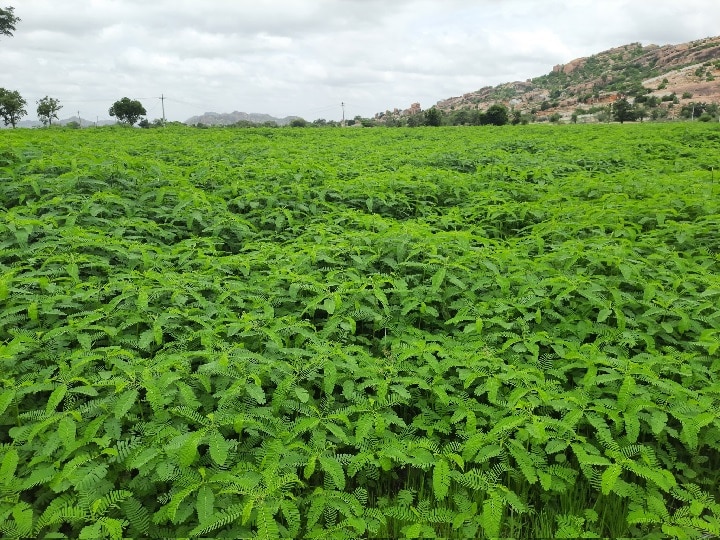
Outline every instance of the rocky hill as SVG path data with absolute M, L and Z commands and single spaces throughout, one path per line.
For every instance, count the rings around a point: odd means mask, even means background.
M 659 117 L 676 117 L 689 102 L 720 104 L 720 36 L 674 45 L 643 45 L 634 43 L 615 48 L 587 57 L 579 58 L 562 65 L 555 65 L 551 72 L 540 77 L 488 87 L 440 101 L 434 106 L 448 114 L 462 110 L 484 110 L 497 102 L 526 115 L 532 115 L 534 120 L 546 120 L 556 114 L 566 118 L 588 116 L 618 99 L 625 97 L 631 102 L 644 103 Z M 411 109 L 397 110 L 376 115 L 379 120 L 412 114 Z
M 223 113 L 207 112 L 202 115 L 192 117 L 185 121 L 185 124 L 192 125 L 196 125 L 200 124 L 209 126 L 216 125 L 231 125 L 241 123 L 250 123 L 255 124 L 274 123 L 280 126 L 288 125 L 297 116 L 290 116 L 282 118 L 277 118 L 267 114 L 249 113 L 235 111 L 231 113 Z

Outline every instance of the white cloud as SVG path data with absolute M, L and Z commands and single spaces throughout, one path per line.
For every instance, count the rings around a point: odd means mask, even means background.
M 79 110 L 85 118 L 106 118 L 109 105 L 121 96 L 144 98 L 151 117 L 160 114 L 158 96 L 165 93 L 168 117 L 181 120 L 206 111 L 265 112 L 279 116 L 298 114 L 309 118 L 340 118 L 340 101 L 348 103 L 347 114 L 369 116 L 386 108 L 405 107 L 417 100 L 426 108 L 441 99 L 475 90 L 481 87 L 545 74 L 556 64 L 631 42 L 666 44 L 686 41 L 717 34 L 716 21 L 720 20 L 720 4 L 712 0 L 657 0 L 652 3 L 638 0 L 397 0 L 111 0 L 24 0 L 14 2 L 16 14 L 22 19 L 13 38 L 0 37 L 0 86 L 21 91 L 30 105 L 46 94 L 61 99 L 69 116 Z

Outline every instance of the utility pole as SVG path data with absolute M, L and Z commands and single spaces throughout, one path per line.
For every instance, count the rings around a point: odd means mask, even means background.
M 78 117 L 78 121 L 79 127 L 82 127 L 82 123 L 80 115 L 80 111 L 79 110 L 77 111 Z
M 162 111 L 162 118 L 163 126 L 165 126 L 166 122 L 164 104 L 164 94 L 161 94 L 160 101 L 161 99 Z
M 345 127 L 345 106 L 344 102 L 341 102 L 342 112 L 342 121 L 341 126 L 344 127 Z

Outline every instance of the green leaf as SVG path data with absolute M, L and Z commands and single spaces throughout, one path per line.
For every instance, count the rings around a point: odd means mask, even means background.
M 511 454 L 515 459 L 517 464 L 525 477 L 530 484 L 535 484 L 538 480 L 536 472 L 536 468 L 531 454 L 526 449 L 523 445 L 516 440 L 512 440 L 508 448 Z
M 154 343 L 158 346 L 162 345 L 163 341 L 164 332 L 162 326 L 157 322 L 155 322 L 152 328 Z
M 308 391 L 301 387 L 297 386 L 294 388 L 294 392 L 298 399 L 301 403 L 307 403 L 310 397 Z
M 636 386 L 635 380 L 631 375 L 626 375 L 620 388 L 618 392 L 617 399 L 617 404 L 619 409 L 624 410 L 627 406 L 632 398 L 633 393 Z
M 606 468 L 601 477 L 601 490 L 604 495 L 609 495 L 612 491 L 618 478 L 622 472 L 622 467 L 618 464 L 613 464 Z
M 198 519 L 201 524 L 208 522 L 214 513 L 214 508 L 215 496 L 213 490 L 209 485 L 202 485 L 198 491 L 196 503 L 196 508 Z
M 502 501 L 495 493 L 491 493 L 489 497 L 483 502 L 483 510 L 481 518 L 481 523 L 486 537 L 491 538 L 496 538 L 500 536 L 500 531 L 504 505 Z
M 698 437 L 700 430 L 700 426 L 692 419 L 686 418 L 682 420 L 682 430 L 679 438 L 693 451 L 697 448 L 699 441 Z
M 320 456 L 318 459 L 322 468 L 331 478 L 337 489 L 342 491 L 345 486 L 345 474 L 342 466 L 334 457 Z
M 76 422 L 69 416 L 64 416 L 58 424 L 58 428 L 57 432 L 60 439 L 64 446 L 69 450 L 74 445 L 76 436 Z
M 133 457 L 127 463 L 128 467 L 137 469 L 144 473 L 144 467 L 160 454 L 160 450 L 156 447 L 144 448 L 139 454 L 138 454 Z
M 11 446 L 6 452 L 0 465 L 0 481 L 2 481 L 4 485 L 8 485 L 12 482 L 19 460 L 19 456 L 17 450 Z
M 136 389 L 131 389 L 126 391 L 118 397 L 113 408 L 113 413 L 116 419 L 122 418 L 132 407 L 137 402 L 138 392 Z
M 657 409 L 652 411 L 650 416 L 649 423 L 652 431 L 654 435 L 660 434 L 665 428 L 667 424 L 668 419 L 668 415 L 662 410 Z
M 625 430 L 627 438 L 630 443 L 635 443 L 638 439 L 640 431 L 640 421 L 636 411 L 631 410 L 629 411 L 625 411 L 622 413 L 623 419 L 625 423 Z
M 123 510 L 131 525 L 140 535 L 147 536 L 150 528 L 150 516 L 148 511 L 137 499 L 130 497 L 121 503 L 120 506 Z M 132 535 L 128 534 L 129 538 Z
M 165 507 L 167 516 L 173 523 L 177 523 L 177 512 L 184 500 L 200 487 L 200 483 L 194 483 L 174 493 L 170 501 Z
M 327 422 L 323 425 L 325 425 L 326 429 L 334 435 L 341 441 L 344 443 L 349 444 L 350 442 L 349 438 L 344 429 L 340 426 L 332 422 Z
M 131 492 L 126 490 L 113 490 L 102 497 L 96 500 L 90 505 L 90 509 L 94 517 L 103 516 L 110 507 L 118 506 L 117 505 L 133 495 Z
M 283 516 L 286 522 L 289 535 L 294 538 L 297 538 L 301 525 L 301 515 L 296 504 L 292 501 L 288 499 L 282 499 L 280 502 L 280 507 Z
M 265 393 L 261 387 L 257 385 L 252 383 L 248 383 L 245 387 L 248 394 L 259 404 L 266 404 L 266 398 Z
M 257 538 L 261 540 L 276 540 L 279 536 L 279 532 L 277 524 L 270 509 L 267 505 L 264 505 L 258 509 L 256 522 L 257 526 Z
M 303 476 L 306 480 L 311 477 L 315 470 L 317 460 L 316 456 L 312 455 L 308 457 L 308 460 L 303 470 Z
M 243 503 L 231 505 L 214 513 L 207 522 L 199 524 L 187 534 L 192 537 L 199 536 L 206 536 L 211 532 L 226 526 L 240 519 L 242 515 Z M 252 504 L 252 501 L 247 504 Z
M 17 537 L 30 537 L 32 532 L 33 524 L 33 510 L 31 506 L 24 502 L 19 502 L 12 508 L 12 515 L 15 522 Z
M 92 348 L 92 338 L 90 334 L 84 333 L 77 333 L 76 338 L 84 351 L 90 351 Z
M 326 362 L 323 368 L 323 387 L 325 394 L 329 396 L 333 394 L 333 391 L 338 377 L 337 368 L 333 362 Z
M 149 350 L 150 345 L 155 341 L 155 335 L 152 329 L 148 329 L 141 333 L 138 342 L 138 347 L 143 350 Z
M 188 467 L 194 463 L 199 456 L 198 449 L 199 443 L 203 436 L 203 434 L 199 432 L 193 432 L 187 436 L 187 438 L 180 448 L 178 454 L 180 465 L 184 467 Z
M 8 407 L 12 402 L 15 397 L 16 391 L 13 389 L 8 389 L 3 391 L 0 395 L 0 415 L 3 414 Z
M 450 468 L 448 462 L 444 459 L 439 459 L 435 464 L 433 471 L 433 490 L 435 498 L 439 500 L 442 500 L 446 498 L 450 485 Z
M 332 297 L 329 297 L 324 300 L 322 307 L 322 309 L 326 311 L 328 314 L 332 315 L 335 311 L 336 307 L 336 303 Z
M 64 397 L 67 391 L 67 385 L 62 384 L 53 391 L 49 397 L 45 410 L 47 414 L 54 412 L 56 408 L 60 403 Z
M 432 292 L 438 292 L 445 278 L 446 274 L 446 267 L 440 267 L 432 277 L 432 284 L 431 288 Z
M 233 443 L 224 439 L 223 435 L 218 431 L 214 431 L 209 438 L 209 448 L 210 456 L 217 465 L 222 466 L 226 463 L 230 449 Z

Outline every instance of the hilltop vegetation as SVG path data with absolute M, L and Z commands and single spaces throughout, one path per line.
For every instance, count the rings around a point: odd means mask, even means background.
M 720 131 L 715 124 L 688 124 L 393 130 L 167 129 L 19 130 L 5 134 L 0 167 L 0 536 L 11 538 L 213 537 L 242 538 L 710 537 L 720 535 L 720 256 Z
M 697 109 L 696 119 L 703 111 L 717 118 L 720 96 L 720 37 L 712 37 L 681 44 L 660 46 L 635 43 L 618 47 L 584 58 L 579 58 L 563 65 L 558 65 L 548 74 L 523 81 L 510 82 L 493 87 L 487 87 L 439 102 L 434 106 L 448 117 L 448 123 L 462 123 L 471 111 L 484 111 L 494 104 L 502 104 L 529 122 L 553 120 L 577 121 L 579 116 L 584 121 L 608 120 L 612 117 L 609 104 L 621 98 L 626 98 L 638 107 L 642 119 L 691 118 L 690 105 Z M 409 115 L 409 111 L 397 111 L 378 114 L 378 120 L 391 123 Z

